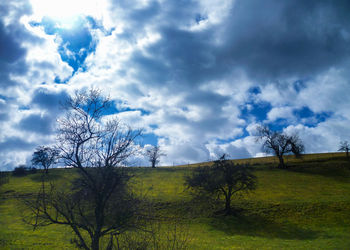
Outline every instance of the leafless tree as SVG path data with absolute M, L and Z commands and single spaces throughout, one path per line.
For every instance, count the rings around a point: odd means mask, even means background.
M 155 168 L 158 163 L 159 163 L 160 157 L 165 156 L 167 155 L 161 150 L 160 146 L 156 145 L 158 146 L 153 146 L 146 151 L 146 155 L 148 158 L 151 164 L 152 168 Z
M 48 170 L 51 165 L 56 163 L 59 155 L 59 150 L 49 147 L 43 146 L 39 146 L 33 154 L 31 162 L 32 162 L 32 165 L 37 166 L 42 166 L 45 171 L 46 175 L 48 172 Z
M 349 159 L 349 155 L 350 145 L 348 141 L 341 141 L 339 147 L 338 151 L 346 152 L 346 158 Z
M 69 226 L 77 237 L 75 241 L 79 247 L 86 249 L 100 249 L 102 239 L 108 237 L 112 240 L 114 235 L 121 233 L 133 225 L 138 205 L 138 200 L 132 196 L 128 189 L 127 182 L 131 176 L 121 166 L 135 151 L 134 145 L 142 130 L 134 130 L 128 126 L 124 125 L 117 119 L 106 120 L 104 116 L 111 104 L 110 100 L 102 96 L 99 90 L 79 91 L 65 103 L 66 115 L 58 120 L 58 140 L 57 147 L 60 151 L 60 158 L 64 161 L 65 165 L 77 169 L 78 176 L 74 182 L 64 187 L 43 181 L 42 187 L 36 198 L 26 201 L 33 213 L 30 223 L 35 227 L 53 224 L 60 224 Z
M 263 141 L 263 149 L 268 153 L 274 153 L 278 157 L 279 161 L 278 168 L 285 168 L 286 166 L 284 162 L 283 155 L 293 153 L 296 157 L 300 157 L 304 150 L 304 146 L 302 142 L 297 134 L 292 135 L 288 135 L 282 132 L 277 131 L 273 131 L 265 126 L 261 126 L 257 128 L 258 134 L 257 141 Z

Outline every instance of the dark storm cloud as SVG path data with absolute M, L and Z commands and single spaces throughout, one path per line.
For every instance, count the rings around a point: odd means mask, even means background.
M 54 123 L 60 112 L 60 105 L 69 95 L 63 91 L 57 91 L 62 85 L 52 86 L 49 80 L 38 89 L 29 91 L 27 85 L 22 87 L 15 77 L 28 75 L 32 79 L 37 79 L 32 68 L 40 68 L 40 74 L 49 72 L 48 77 L 57 76 L 54 83 L 66 83 L 65 88 L 77 88 L 106 79 L 126 99 L 122 103 L 130 103 L 133 110 L 141 110 L 140 118 L 150 117 L 155 132 L 169 149 L 168 156 L 182 161 L 193 160 L 198 161 L 207 160 L 208 151 L 204 145 L 213 144 L 212 148 L 219 147 L 234 157 L 256 156 L 256 143 L 245 139 L 251 135 L 243 132 L 251 122 L 265 122 L 270 116 L 272 124 L 282 117 L 290 123 L 316 128 L 330 120 L 327 110 L 337 111 L 342 117 L 349 117 L 346 108 L 348 102 L 345 95 L 349 77 L 340 75 L 339 71 L 348 71 L 350 48 L 350 1 L 310 0 L 283 1 L 279 0 L 232 0 L 232 6 L 224 1 L 170 0 L 161 1 L 111 0 L 111 23 L 103 27 L 104 22 L 95 17 L 87 17 L 73 30 L 66 30 L 47 18 L 31 25 L 43 25 L 47 34 L 55 35 L 60 57 L 78 72 L 61 80 L 56 65 L 43 61 L 26 61 L 27 48 L 40 41 L 28 32 L 20 20 L 22 16 L 31 12 L 27 1 L 12 0 L 0 2 L 0 90 L 13 86 L 18 86 L 18 95 L 12 91 L 13 102 L 10 106 L 6 97 L 0 96 L 0 122 L 9 134 L 4 135 L 0 144 L 0 152 L 7 157 L 9 150 L 30 151 L 36 146 L 24 141 L 34 137 L 41 145 L 53 132 Z M 100 55 L 115 58 L 115 61 L 99 60 Z M 319 100 L 331 100 L 321 107 L 320 102 L 312 102 L 320 96 Z M 91 54 L 91 60 L 85 64 L 85 58 Z M 290 118 L 286 114 L 286 107 L 290 108 Z M 21 112 L 13 119 L 12 112 Z M 250 99 L 249 90 L 254 94 L 254 99 Z M 127 83 L 119 85 L 119 78 Z M 334 88 L 326 88 L 334 81 Z M 324 92 L 318 90 L 318 86 L 323 86 Z M 329 73 L 331 68 L 334 72 L 331 78 Z M 221 8 L 222 4 L 232 7 Z M 33 96 L 19 96 L 23 93 Z M 118 67 L 109 64 L 115 62 Z M 319 135 L 325 134 L 321 129 Z M 183 142 L 190 145 L 181 146 Z
M 6 140 L 2 142 L 0 142 L 0 153 L 10 152 L 14 151 L 14 152 L 18 151 L 22 151 L 31 150 L 35 145 L 31 143 L 29 143 L 19 137 L 13 136 L 11 137 L 6 138 Z
M 0 122 L 7 121 L 10 117 L 7 113 L 0 113 Z
M 286 77 L 295 77 L 300 78 L 309 77 L 332 67 L 336 67 L 348 60 L 350 52 L 350 1 L 320 1 L 312 0 L 308 1 L 246 0 L 237 0 L 227 16 L 221 23 L 203 30 L 195 32 L 183 29 L 183 25 L 188 25 L 198 19 L 198 5 L 193 1 L 170 1 L 161 5 L 154 3 L 143 8 L 129 9 L 126 15 L 132 20 L 132 26 L 134 37 L 139 32 L 143 33 L 147 24 L 161 35 L 161 39 L 147 48 L 147 56 L 139 51 L 135 52 L 128 63 L 137 69 L 136 75 L 146 84 L 161 85 L 167 83 L 176 83 L 180 88 L 184 85 L 196 85 L 212 79 L 218 80 L 234 69 L 242 69 L 250 76 L 260 83 L 268 81 L 277 81 Z
M 61 106 L 60 105 L 64 103 L 69 97 L 67 93 L 63 91 L 59 92 L 51 92 L 45 89 L 39 88 L 33 93 L 33 95 L 31 103 L 38 106 L 42 109 L 50 110 L 53 112 L 57 112 L 57 110 L 59 110 Z
M 53 124 L 54 120 L 52 116 L 48 115 L 32 114 L 19 121 L 18 128 L 26 131 L 47 135 L 48 135 L 53 132 Z
M 168 97 L 158 108 L 165 111 L 160 115 L 163 123 L 159 123 L 159 129 L 164 137 L 174 141 L 182 139 L 171 137 L 166 127 L 176 126 L 181 127 L 181 136 L 195 142 L 196 146 L 204 142 L 220 138 L 226 142 L 233 141 L 241 136 L 248 139 L 237 143 L 236 147 L 228 149 L 234 157 L 246 157 L 257 154 L 256 143 L 249 142 L 249 134 L 242 133 L 250 123 L 265 122 L 268 114 L 274 114 L 274 120 L 270 123 L 277 123 L 280 118 L 291 119 L 301 125 L 316 127 L 328 121 L 329 117 L 323 119 L 299 119 L 297 114 L 291 111 L 300 109 L 300 105 L 307 107 L 316 114 L 328 111 L 332 107 L 339 110 L 339 103 L 347 103 L 343 100 L 332 106 L 333 101 L 327 107 L 315 110 L 311 107 L 318 91 L 317 82 L 328 81 L 322 85 L 326 87 L 339 78 L 327 78 L 331 70 L 337 71 L 348 70 L 350 50 L 350 1 L 308 0 L 281 1 L 277 0 L 236 0 L 225 9 L 215 7 L 223 2 L 213 2 L 211 6 L 205 1 L 159 1 L 144 5 L 131 1 L 113 1 L 112 15 L 123 23 L 123 33 L 119 33 L 115 36 L 135 49 L 124 65 L 126 74 L 143 89 L 149 90 L 150 95 L 159 95 Z M 133 46 L 139 41 L 151 34 L 159 35 L 159 39 L 151 42 L 144 46 Z M 261 93 L 256 95 L 262 97 L 253 102 L 249 98 L 249 87 L 256 87 Z M 167 100 L 175 99 L 174 104 L 169 109 Z M 330 87 L 330 92 L 336 96 L 339 92 Z M 324 99 L 333 96 L 320 92 Z M 343 85 L 335 81 L 334 89 Z M 279 129 L 285 128 L 288 124 L 282 124 Z M 303 99 L 303 104 L 297 103 L 299 99 Z M 287 117 L 288 107 L 291 117 Z M 299 112 L 304 116 L 304 109 Z M 248 151 L 243 148 L 248 145 Z
M 208 31 L 194 33 L 190 31 L 180 30 L 173 27 L 162 27 L 157 31 L 161 33 L 161 39 L 147 48 L 147 56 L 139 51 L 136 51 L 129 62 L 129 65 L 138 70 L 135 74 L 143 83 L 147 85 L 160 86 L 165 85 L 171 91 L 187 91 L 188 87 L 201 85 L 200 83 L 209 81 L 216 78 L 217 80 L 224 76 L 227 71 L 226 66 L 222 67 L 217 67 L 215 55 L 215 46 L 213 46 L 212 37 Z
M 203 140 L 203 132 L 212 137 L 221 138 L 226 137 L 224 138 L 229 137 L 230 131 L 232 129 L 229 122 L 228 118 L 223 115 L 221 110 L 217 110 L 217 115 L 213 114 L 210 116 L 205 116 L 198 122 L 192 122 L 191 125 L 191 133 L 197 137 L 198 138 L 202 138 Z
M 41 110 L 46 110 L 46 113 L 42 114 L 31 114 L 28 116 L 23 118 L 17 125 L 19 129 L 44 135 L 50 135 L 53 131 L 54 126 L 57 116 L 61 112 L 63 111 L 62 105 L 69 97 L 67 93 L 63 91 L 59 92 L 53 92 L 42 88 L 40 88 L 34 91 L 30 106 L 37 107 Z
M 126 67 L 136 68 L 137 72 L 135 74 L 144 84 L 157 86 L 167 84 L 167 88 L 175 87 L 179 90 L 187 84 L 195 84 L 205 79 L 210 80 L 208 77 L 212 74 L 217 76 L 219 72 L 214 72 L 213 67 L 215 63 L 215 57 L 213 54 L 213 30 L 202 32 L 194 32 L 183 29 L 183 27 L 195 23 L 199 15 L 198 10 L 199 6 L 196 1 L 169 1 L 165 3 L 152 2 L 146 6 L 142 7 L 137 6 L 136 9 L 134 3 L 127 1 L 114 1 L 114 8 L 125 8 L 125 12 L 121 12 L 126 21 L 127 27 L 122 35 L 117 35 L 122 39 L 126 39 L 130 42 L 134 42 L 134 38 L 144 34 L 146 28 L 150 28 L 156 33 L 161 34 L 161 39 L 146 48 L 147 56 L 141 51 L 135 51 Z
M 157 84 L 155 85 L 160 85 L 166 83 L 169 78 L 169 68 L 160 60 L 155 59 L 157 58 L 144 56 L 141 52 L 135 52 L 130 62 L 130 67 L 133 67 L 139 71 L 135 74 L 143 83 L 152 85 Z M 139 74 L 140 71 L 144 73 L 145 74 L 139 75 Z M 160 72 L 164 72 L 161 75 Z
M 277 80 L 282 77 L 294 76 L 299 77 L 310 76 L 338 65 L 349 59 L 350 47 L 350 1 L 323 1 L 315 0 L 305 1 L 301 0 L 295 1 L 286 1 L 268 0 L 264 1 L 254 0 L 246 1 L 237 1 L 226 24 L 222 27 L 227 35 L 223 39 L 223 45 L 218 56 L 218 60 L 243 68 L 252 75 L 261 80 Z
M 6 101 L 0 98 L 0 123 L 3 122 L 5 122 L 9 120 L 10 116 L 7 111 L 8 109 Z
M 210 81 L 214 77 L 218 77 L 223 71 L 216 67 L 215 51 L 215 47 L 213 44 L 211 32 L 206 31 L 204 32 L 193 32 L 184 30 L 176 29 L 172 27 L 163 27 L 159 30 L 161 33 L 162 39 L 158 42 L 148 48 L 148 53 L 158 56 L 154 59 L 168 64 L 169 74 L 177 84 L 184 83 L 194 85 L 204 81 Z
M 160 11 L 160 4 L 156 1 L 152 1 L 147 7 L 143 8 L 137 10 L 132 12 L 130 16 L 130 20 L 137 20 L 138 23 L 142 23 L 146 22 L 153 17 L 158 15 Z M 133 2 L 128 0 L 129 4 Z M 130 6 L 127 6 L 127 8 L 130 8 Z
M 3 23 L 1 21 L 0 24 L 0 57 L 2 62 L 11 63 L 12 63 L 24 56 L 26 52 L 24 48 L 22 48 L 19 42 L 14 39 L 16 38 L 12 36 L 15 34 L 11 34 L 11 30 L 6 29 Z
M 191 104 L 198 104 L 207 108 L 216 107 L 222 107 L 226 104 L 225 103 L 229 101 L 229 97 L 220 95 L 220 94 L 215 93 L 207 91 L 198 91 L 198 95 L 188 94 L 185 99 L 185 102 Z
M 24 75 L 27 71 L 28 67 L 25 61 L 26 49 L 22 47 L 21 43 L 25 41 L 27 42 L 34 43 L 40 42 L 40 39 L 30 34 L 26 29 L 23 24 L 20 23 L 21 16 L 31 13 L 31 8 L 27 1 L 5 1 L 0 4 L 0 88 L 5 88 L 17 85 L 18 83 L 10 79 L 10 75 Z M 11 22 L 5 25 L 5 20 L 6 18 L 11 20 Z
M 235 70 L 242 71 L 257 86 L 272 82 L 280 89 L 284 91 L 289 83 L 285 80 L 291 77 L 301 80 L 305 80 L 302 85 L 295 84 L 298 93 L 307 87 L 308 80 L 332 68 L 341 68 L 348 63 L 350 52 L 350 2 L 346 1 L 312 0 L 308 1 L 248 0 L 237 0 L 220 22 L 193 31 L 190 26 L 195 27 L 199 17 L 207 17 L 205 10 L 201 10 L 196 1 L 170 1 L 158 4 L 150 4 L 142 8 L 127 8 L 126 19 L 130 18 L 132 24 L 130 28 L 134 34 L 128 38 L 132 42 L 132 37 L 142 36 L 147 28 L 160 35 L 160 39 L 141 50 L 136 50 L 125 65 L 135 70 L 133 76 L 149 88 L 157 88 L 167 95 L 177 95 L 184 93 L 183 106 L 190 104 L 200 107 L 208 107 L 208 113 L 216 116 L 206 117 L 203 113 L 200 125 L 180 115 L 173 115 L 168 117 L 169 121 L 191 126 L 193 130 L 205 133 L 216 129 L 222 124 L 228 124 L 230 119 L 222 108 L 229 99 L 216 94 L 208 95 L 212 90 L 202 91 L 202 86 L 212 81 L 217 82 L 224 81 L 229 83 L 230 79 L 235 76 Z M 252 113 L 256 112 L 258 117 L 262 117 L 265 113 L 253 109 Z M 270 102 L 265 104 L 271 108 Z M 208 15 L 209 24 L 211 16 Z M 215 84 L 210 86 L 215 89 Z
M 159 25 L 167 24 L 166 25 L 178 26 L 182 23 L 186 22 L 190 19 L 197 13 L 198 3 L 195 1 L 189 0 L 167 1 L 161 3 L 158 1 L 150 1 L 146 6 L 141 6 L 139 2 L 134 0 L 111 0 L 111 12 L 115 12 L 119 10 L 118 15 L 123 15 L 123 19 L 127 20 L 127 24 L 132 26 L 132 28 L 142 29 L 156 18 L 160 21 Z

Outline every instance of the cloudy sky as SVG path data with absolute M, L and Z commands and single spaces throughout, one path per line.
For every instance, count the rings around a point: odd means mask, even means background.
M 350 1 L 316 0 L 263 0 L 81 0 L 7 0 L 0 3 L 0 169 L 5 170 L 30 161 L 33 150 L 39 145 L 49 145 L 55 142 L 55 121 L 62 113 L 59 103 L 76 90 L 91 87 L 99 88 L 113 99 L 115 111 L 121 120 L 135 127 L 143 127 L 145 132 L 143 144 L 159 144 L 168 155 L 161 160 L 162 165 L 206 161 L 226 151 L 232 158 L 254 157 L 264 155 L 254 137 L 257 124 L 268 124 L 271 128 L 291 133 L 298 132 L 304 142 L 307 153 L 337 151 L 340 140 L 350 140 Z

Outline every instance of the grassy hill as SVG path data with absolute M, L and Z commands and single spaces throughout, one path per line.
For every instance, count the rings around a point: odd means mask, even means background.
M 210 163 L 194 164 L 174 167 L 144 168 L 130 168 L 134 175 L 131 185 L 135 191 L 154 201 L 160 214 L 169 216 L 180 215 L 185 218 L 190 249 L 350 249 L 350 164 L 346 160 L 343 154 L 335 153 L 306 155 L 301 159 L 296 159 L 291 156 L 287 156 L 286 163 L 290 167 L 286 170 L 276 169 L 277 161 L 274 157 L 235 160 L 235 162 L 251 164 L 258 179 L 258 187 L 254 192 L 238 197 L 233 201 L 233 205 L 239 212 L 237 216 L 228 216 L 218 215 L 214 212 L 223 204 L 214 204 L 194 202 L 184 186 L 184 176 L 190 173 L 196 166 Z M 9 182 L 0 187 L 0 249 L 71 249 L 75 247 L 70 243 L 72 233 L 68 227 L 53 225 L 35 230 L 23 221 L 23 216 L 28 213 L 19 198 L 37 190 L 40 184 L 40 173 L 20 177 L 10 177 Z M 63 185 L 74 178 L 75 169 L 53 169 L 49 175 L 58 183 Z

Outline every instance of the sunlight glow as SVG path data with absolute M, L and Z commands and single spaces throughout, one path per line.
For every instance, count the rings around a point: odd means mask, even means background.
M 100 16 L 101 2 L 104 1 L 92 0 L 31 0 L 34 15 L 40 18 L 45 17 L 43 16 L 49 17 L 56 21 L 65 28 L 71 27 L 74 23 L 80 16 L 84 16 L 88 15 L 96 17 Z

